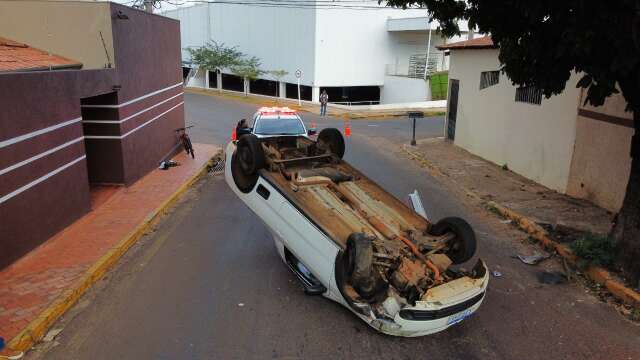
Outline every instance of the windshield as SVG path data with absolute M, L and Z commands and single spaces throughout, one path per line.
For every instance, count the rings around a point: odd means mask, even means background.
M 304 134 L 305 132 L 302 122 L 298 117 L 290 115 L 279 116 L 273 115 L 275 116 L 261 116 L 257 121 L 255 125 L 254 133 L 261 135 L 293 135 Z

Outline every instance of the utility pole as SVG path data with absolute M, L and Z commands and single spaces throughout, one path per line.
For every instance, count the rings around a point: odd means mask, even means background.
M 144 5 L 144 8 L 146 12 L 153 13 L 153 6 L 154 0 L 145 0 L 143 1 Z
M 428 28 L 428 35 L 427 48 L 425 62 L 424 79 L 427 80 L 429 74 L 428 73 L 428 67 L 430 54 L 431 40 L 432 33 L 431 26 L 431 18 L 428 18 L 427 26 Z

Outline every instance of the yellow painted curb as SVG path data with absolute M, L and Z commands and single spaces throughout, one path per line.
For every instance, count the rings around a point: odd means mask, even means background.
M 578 259 L 571 251 L 568 247 L 553 240 L 549 237 L 547 232 L 533 221 L 518 213 L 500 204 L 490 201 L 486 205 L 494 209 L 503 216 L 515 222 L 519 227 L 533 238 L 539 241 L 544 247 L 555 251 L 572 265 L 576 265 Z M 593 281 L 603 286 L 617 298 L 622 301 L 633 306 L 640 307 L 640 294 L 632 289 L 615 280 L 607 270 L 599 267 L 590 267 L 584 274 Z
M 203 165 L 201 169 L 178 188 L 172 195 L 153 211 L 132 231 L 127 235 L 114 247 L 93 264 L 71 288 L 66 290 L 45 309 L 18 334 L 6 345 L 9 349 L 17 351 L 26 351 L 44 336 L 51 325 L 72 306 L 76 303 L 79 298 L 116 263 L 137 240 L 141 238 L 160 216 L 166 212 L 184 193 L 192 185 L 207 173 L 208 167 L 212 165 L 214 158 L 220 155 L 221 151 L 218 151 L 212 158 Z

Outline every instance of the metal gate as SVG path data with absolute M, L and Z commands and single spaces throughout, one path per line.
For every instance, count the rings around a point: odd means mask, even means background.
M 454 140 L 455 136 L 455 132 L 457 113 L 458 102 L 459 84 L 459 80 L 455 79 L 449 79 L 449 94 L 447 114 L 447 139 Z

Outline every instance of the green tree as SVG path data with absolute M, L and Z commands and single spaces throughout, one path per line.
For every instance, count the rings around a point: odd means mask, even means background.
M 425 6 L 430 17 L 440 22 L 442 32 L 448 36 L 459 33 L 458 20 L 469 20 L 470 27 L 476 25 L 480 32 L 490 34 L 495 44 L 499 46 L 499 58 L 503 70 L 515 85 L 533 86 L 539 89 L 548 97 L 562 92 L 573 71 L 582 75 L 577 87 L 587 89 L 586 102 L 596 106 L 602 105 L 607 97 L 620 91 L 628 104 L 628 110 L 633 112 L 634 133 L 630 150 L 632 160 L 625 198 L 609 236 L 616 248 L 618 262 L 634 282 L 640 280 L 640 0 L 589 1 L 577 0 L 499 1 L 481 0 L 389 0 L 387 5 L 404 8 L 413 5 Z
M 290 73 L 286 71 L 281 69 L 279 70 L 272 70 L 266 71 L 275 81 L 280 82 L 282 78 L 283 78 Z
M 240 65 L 245 55 L 234 47 L 229 47 L 222 43 L 219 44 L 214 41 L 206 44 L 205 46 L 197 48 L 188 48 L 187 50 L 191 56 L 193 62 L 202 69 L 216 72 L 221 71 L 225 68 L 230 68 Z
M 254 56 L 249 58 L 244 58 L 237 64 L 231 66 L 231 70 L 234 74 L 243 78 L 245 96 L 248 96 L 249 82 L 256 79 L 266 72 L 260 69 L 261 64 L 259 59 Z

